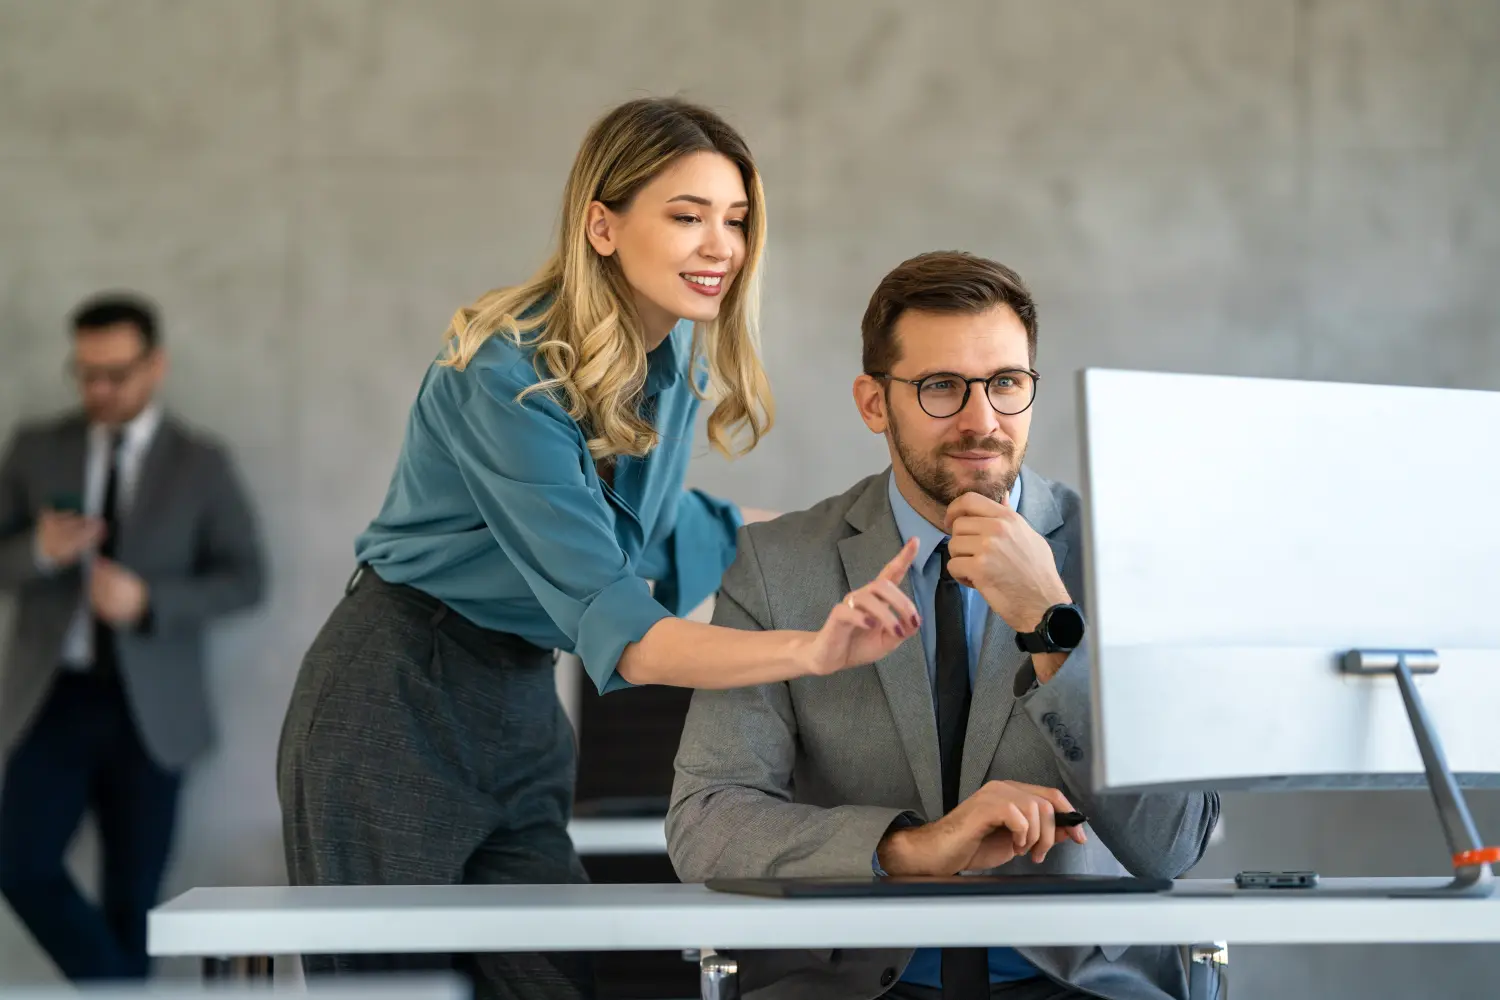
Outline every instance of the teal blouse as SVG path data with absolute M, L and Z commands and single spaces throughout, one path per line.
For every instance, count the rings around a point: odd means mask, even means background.
M 518 393 L 539 381 L 532 350 L 499 336 L 489 337 L 463 372 L 435 364 L 428 369 L 409 415 L 402 449 L 381 510 L 355 543 L 355 555 L 386 580 L 423 590 L 482 627 L 513 633 L 538 646 L 576 652 L 601 693 L 629 686 L 615 670 L 623 650 L 665 616 L 685 614 L 716 590 L 735 553 L 735 538 L 743 519 L 735 505 L 684 487 L 699 400 L 692 387 L 706 384 L 706 369 L 691 353 L 692 324 L 683 320 L 649 356 L 642 405 L 660 434 L 659 445 L 643 458 L 617 457 L 612 487 L 599 478 L 579 425 L 548 394 L 536 393 L 517 403 Z

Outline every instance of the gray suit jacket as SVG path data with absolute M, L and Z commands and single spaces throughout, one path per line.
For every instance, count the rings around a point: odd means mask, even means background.
M 148 582 L 151 596 L 150 628 L 119 634 L 118 651 L 123 684 L 144 743 L 155 760 L 168 769 L 180 769 L 212 745 L 213 729 L 204 676 L 205 628 L 212 618 L 257 603 L 263 590 L 263 565 L 255 521 L 227 454 L 218 446 L 165 415 L 143 460 L 133 501 L 121 526 L 116 559 Z M 87 420 L 77 413 L 53 422 L 23 427 L 12 440 L 0 467 L 0 589 L 17 591 L 17 610 L 0 680 L 0 750 L 9 751 L 47 695 L 60 659 L 65 634 L 82 595 L 83 576 L 77 567 L 50 575 L 37 571 L 33 530 L 38 513 L 58 494 L 83 494 L 87 439 Z
M 872 873 L 872 856 L 880 839 L 903 813 L 929 820 L 942 815 L 939 757 L 932 693 L 921 642 L 913 638 L 878 663 L 832 675 L 742 689 L 695 692 L 682 737 L 667 828 L 671 858 L 681 879 L 694 882 L 717 876 L 864 876 Z M 1090 768 L 1090 702 L 1087 649 L 1078 649 L 1049 683 L 1016 696 L 1015 678 L 1028 659 L 1015 648 L 1013 630 L 991 613 L 981 653 L 961 771 L 961 796 L 968 797 L 987 780 L 1010 779 L 1061 788 L 1089 818 L 1087 845 L 1060 844 L 1040 866 L 1019 858 L 999 871 L 1124 874 L 1176 878 L 1198 861 L 1220 813 L 1216 794 L 1094 794 Z M 714 618 L 717 624 L 746 629 L 817 629 L 842 595 L 871 581 L 901 546 L 886 492 L 887 475 L 880 473 L 816 507 L 743 529 L 736 561 L 722 581 Z M 741 956 L 742 982 L 768 998 L 866 998 L 878 996 L 911 958 L 911 951 L 752 953 Z M 1116 1000 L 1187 996 L 1186 972 L 1175 947 L 1024 948 L 1020 951 L 1052 979 Z M 1073 491 L 1025 469 L 1020 514 L 1049 541 L 1069 593 L 1083 601 L 1080 501 Z

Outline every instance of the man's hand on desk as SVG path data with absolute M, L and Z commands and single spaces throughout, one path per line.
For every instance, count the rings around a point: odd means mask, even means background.
M 990 781 L 941 819 L 922 826 L 894 830 L 886 834 L 876 850 L 881 869 L 891 875 L 928 875 L 941 876 L 993 868 L 1028 853 L 1034 862 L 1041 862 L 1052 847 L 1066 839 L 1082 844 L 1087 839 L 1081 827 L 1057 828 L 1054 814 L 1074 810 L 1065 796 L 1056 789 L 1010 781 Z

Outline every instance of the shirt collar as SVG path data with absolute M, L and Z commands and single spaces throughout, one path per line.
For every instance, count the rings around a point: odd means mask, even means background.
M 123 446 L 133 451 L 143 448 L 149 443 L 161 423 L 162 415 L 160 405 L 153 400 L 136 417 L 122 426 L 121 430 Z M 100 424 L 91 424 L 91 432 L 102 437 L 107 433 L 107 428 Z
M 888 474 L 888 496 L 893 516 L 903 544 L 914 537 L 919 541 L 918 562 L 913 565 L 923 574 L 927 571 L 938 546 L 947 540 L 949 536 L 915 510 L 900 491 L 895 481 L 893 468 Z M 1019 508 L 1022 492 L 1022 477 L 1018 476 L 1008 498 L 1008 505 L 1015 509 Z
M 647 371 L 644 389 L 644 396 L 653 396 L 675 385 L 682 375 L 682 366 L 680 354 L 684 337 L 690 340 L 692 323 L 681 319 L 659 346 L 647 354 Z
M 900 491 L 895 481 L 893 468 L 888 475 L 888 494 L 892 512 L 898 530 L 904 543 L 915 537 L 918 541 L 918 555 L 914 568 L 924 574 L 939 545 L 946 541 L 949 536 L 915 510 Z

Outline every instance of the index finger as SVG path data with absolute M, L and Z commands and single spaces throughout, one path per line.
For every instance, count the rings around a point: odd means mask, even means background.
M 945 526 L 950 534 L 952 524 L 956 518 L 965 516 L 992 517 L 1005 510 L 1005 505 L 1000 504 L 988 497 L 976 492 L 970 491 L 958 497 L 948 505 L 945 515 Z
M 1026 783 L 1017 783 L 1027 791 L 1039 797 L 1044 798 L 1052 803 L 1057 812 L 1072 812 L 1076 810 L 1063 792 L 1057 788 Z
M 1049 799 L 1041 799 L 1048 805 L 1038 809 L 1038 816 L 1040 823 L 1040 829 L 1032 851 L 1032 860 L 1037 863 L 1042 863 L 1049 849 L 1055 845 L 1057 839 L 1056 810 L 1052 806 Z
M 908 570 L 916 557 L 919 545 L 916 537 L 907 541 L 900 551 L 881 571 L 878 578 L 886 580 L 899 586 Z

